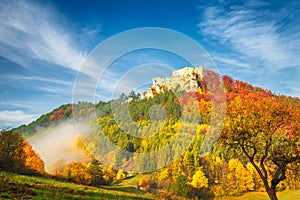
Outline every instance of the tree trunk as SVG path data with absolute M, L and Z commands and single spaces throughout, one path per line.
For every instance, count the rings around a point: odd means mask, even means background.
M 271 187 L 269 186 L 267 178 L 263 176 L 261 176 L 261 180 L 262 179 L 267 193 L 270 199 L 271 200 L 278 200 L 276 193 L 276 185 L 271 186 Z
M 273 200 L 278 200 L 276 193 L 276 189 L 270 188 L 267 190 L 267 193 L 270 199 Z

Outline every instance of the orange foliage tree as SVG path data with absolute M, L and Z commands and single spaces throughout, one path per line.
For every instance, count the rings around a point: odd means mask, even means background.
M 44 173 L 44 163 L 43 161 L 37 153 L 33 150 L 31 145 L 26 141 L 25 140 L 22 144 L 22 148 L 26 156 L 24 165 L 31 171 L 35 173 L 39 173 L 40 174 Z
M 242 154 L 253 166 L 258 173 L 263 182 L 264 186 L 271 200 L 277 200 L 276 191 L 276 186 L 282 181 L 286 179 L 286 172 L 289 166 L 300 162 L 300 146 L 299 142 L 300 132 L 300 104 L 298 99 L 287 99 L 283 97 L 273 97 L 267 98 L 258 96 L 247 96 L 235 98 L 227 107 L 227 115 L 224 129 L 219 141 L 223 145 L 230 148 L 238 154 Z M 268 172 L 267 168 L 271 168 L 272 173 Z M 271 181 L 267 181 L 269 176 L 271 176 Z

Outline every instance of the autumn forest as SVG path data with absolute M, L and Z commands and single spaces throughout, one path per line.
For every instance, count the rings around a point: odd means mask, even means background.
M 154 97 L 141 99 L 140 95 L 132 91 L 108 102 L 100 101 L 95 104 L 88 102 L 81 102 L 63 105 L 46 114 L 29 124 L 10 130 L 2 131 L 0 135 L 0 170 L 6 172 L 38 177 L 45 177 L 56 180 L 111 190 L 115 187 L 127 184 L 130 179 L 137 180 L 130 185 L 136 190 L 149 194 L 148 198 L 161 199 L 209 199 L 240 196 L 247 193 L 263 192 L 272 200 L 278 199 L 277 193 L 283 191 L 296 190 L 300 188 L 300 98 L 275 94 L 270 91 L 209 71 L 205 71 L 205 81 L 201 82 L 196 92 L 169 91 L 155 95 Z M 88 124 L 90 128 L 88 134 L 83 134 L 69 141 L 73 146 L 69 151 L 76 152 L 76 159 L 59 159 L 49 163 L 30 142 L 33 137 L 42 137 L 45 131 L 73 121 Z M 0 193 L 9 193 L 9 188 L 2 187 Z M 117 150 L 110 149 L 112 145 L 117 145 Z M 112 144 L 107 144 L 103 138 L 107 138 Z M 160 152 L 158 157 L 152 152 Z M 126 117 L 129 113 L 130 119 Z

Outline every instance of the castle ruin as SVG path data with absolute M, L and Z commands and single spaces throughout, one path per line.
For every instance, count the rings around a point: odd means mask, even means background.
M 154 97 L 156 94 L 163 93 L 169 90 L 176 91 L 180 91 L 182 90 L 186 92 L 190 92 L 197 91 L 200 86 L 200 80 L 203 79 L 203 67 L 201 66 L 197 68 L 191 67 L 186 67 L 181 69 L 175 70 L 172 72 L 172 76 L 165 78 L 158 77 L 152 79 L 152 86 L 147 89 L 149 90 L 141 95 L 141 99 L 146 98 Z

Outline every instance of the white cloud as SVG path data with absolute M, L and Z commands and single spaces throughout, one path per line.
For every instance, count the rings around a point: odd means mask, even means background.
M 15 127 L 18 125 L 22 124 L 26 124 L 34 120 L 37 116 L 35 115 L 31 115 L 27 114 L 20 110 L 0 110 L 0 127 L 9 127 L 7 128 Z
M 280 21 L 289 14 L 287 10 L 283 9 L 277 13 L 270 11 L 262 11 L 258 9 L 258 7 L 266 4 L 256 4 L 255 1 L 251 1 L 251 4 L 246 4 L 242 7 L 238 6 L 231 6 L 230 9 L 224 9 L 221 4 L 210 7 L 204 9 L 201 22 L 198 25 L 200 34 L 208 36 L 244 56 L 250 59 L 255 59 L 265 65 L 265 67 L 271 70 L 277 70 L 283 67 L 297 65 L 300 61 L 298 54 L 299 52 L 300 40 L 293 36 L 296 32 L 298 36 L 300 29 L 295 25 L 288 28 L 284 29 Z M 299 51 L 295 53 L 295 47 Z
M 28 60 L 38 59 L 77 71 L 87 56 L 85 52 L 79 49 L 75 46 L 76 34 L 69 30 L 67 28 L 64 17 L 57 12 L 50 5 L 42 5 L 36 1 L 2 1 L 0 5 L 0 44 L 2 45 L 1 54 L 6 58 L 21 65 L 26 68 L 30 68 L 28 65 Z

